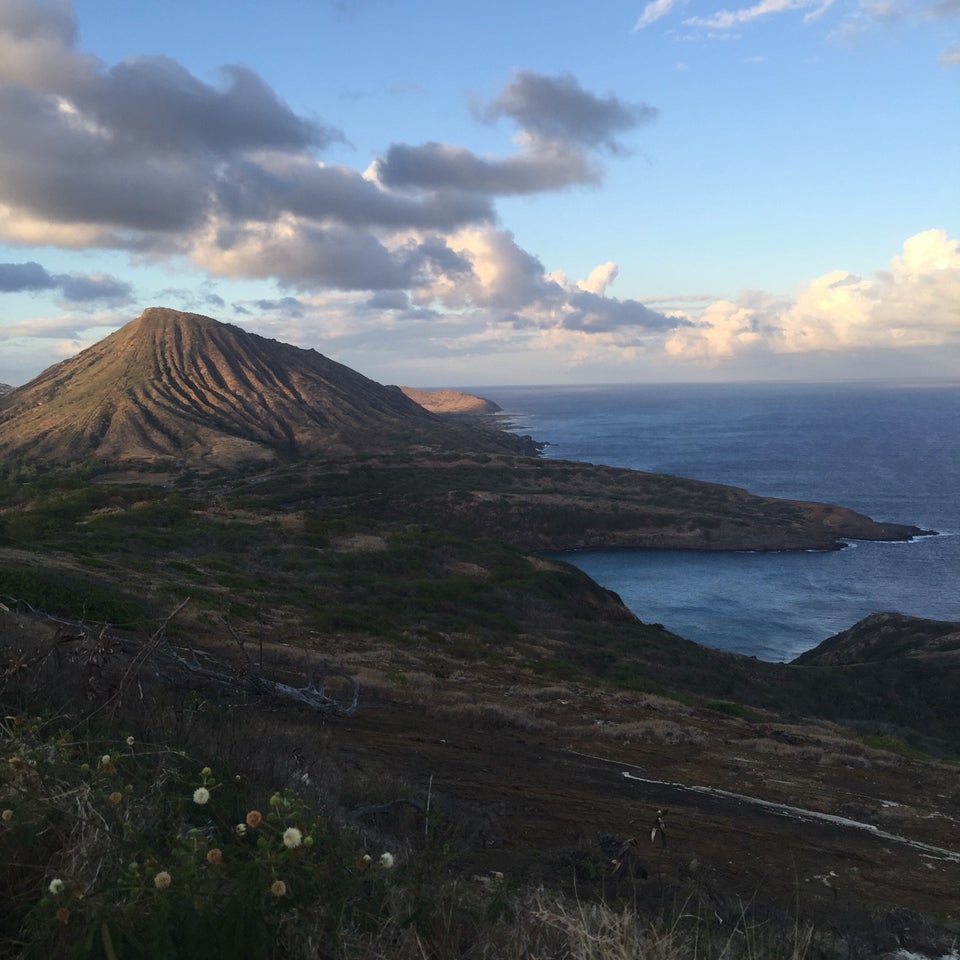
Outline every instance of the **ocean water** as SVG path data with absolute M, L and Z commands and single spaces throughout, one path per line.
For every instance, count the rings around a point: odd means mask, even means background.
M 560 555 L 618 594 L 639 617 L 704 644 L 775 661 L 787 661 L 874 611 L 893 611 L 939 619 L 960 620 L 960 382 L 922 382 L 573 386 L 475 389 L 501 405 L 510 428 L 548 443 L 545 456 L 613 465 L 732 484 L 757 494 L 838 503 L 882 520 L 914 524 L 940 534 L 906 543 L 853 542 L 844 550 L 827 552 L 726 552 L 623 549 L 571 551 Z

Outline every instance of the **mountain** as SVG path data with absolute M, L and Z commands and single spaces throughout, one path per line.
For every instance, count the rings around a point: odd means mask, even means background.
M 70 359 L 49 368 L 29 383 L 0 397 L 0 459 L 30 458 L 58 462 L 82 460 L 153 460 L 166 458 L 226 465 L 245 461 L 282 460 L 327 453 L 374 452 L 418 447 L 496 452 L 532 452 L 521 439 L 507 433 L 446 422 L 404 395 L 398 387 L 386 387 L 314 351 L 268 339 L 204 316 L 154 306 L 110 336 Z
M 10 385 L 0 383 L 0 397 L 9 392 L 13 389 Z

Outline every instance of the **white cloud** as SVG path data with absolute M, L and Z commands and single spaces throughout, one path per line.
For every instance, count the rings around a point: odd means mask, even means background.
M 673 356 L 715 361 L 757 348 L 774 353 L 793 353 L 929 346 L 960 341 L 960 241 L 950 239 L 944 230 L 932 229 L 906 239 L 902 254 L 892 258 L 888 269 L 868 280 L 838 269 L 811 281 L 792 302 L 755 292 L 741 295 L 736 301 L 720 300 L 706 306 L 695 326 L 674 330 L 666 341 L 665 350 Z
M 85 339 L 82 334 L 100 326 L 117 327 L 129 317 L 119 319 L 116 313 L 100 313 L 80 316 L 61 315 L 55 316 L 44 316 L 21 320 L 0 322 L 0 342 L 31 339 L 79 341 Z
M 722 10 L 709 17 L 704 18 L 696 17 L 685 20 L 685 24 L 713 29 L 725 30 L 777 13 L 811 8 L 805 15 L 804 20 L 810 20 L 816 18 L 832 5 L 833 0 L 761 0 L 753 6 L 736 10 Z
M 944 49 L 941 53 L 938 59 L 940 64 L 945 67 L 960 67 L 960 43 L 956 43 Z
M 599 265 L 592 270 L 586 279 L 577 281 L 576 286 L 581 290 L 603 296 L 607 288 L 616 278 L 619 271 L 618 265 L 612 261 L 608 261 Z
M 633 30 L 635 32 L 645 28 L 668 14 L 668 13 L 683 0 L 651 0 L 644 8 L 634 25 Z

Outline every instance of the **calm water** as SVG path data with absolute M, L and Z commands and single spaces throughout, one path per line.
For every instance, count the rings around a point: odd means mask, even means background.
M 513 429 L 549 443 L 544 455 L 673 474 L 743 486 L 756 494 L 841 503 L 879 519 L 915 524 L 942 534 L 905 544 L 855 543 L 842 551 L 782 553 L 616 550 L 575 551 L 561 555 L 617 594 L 641 618 L 708 645 L 774 660 L 788 660 L 873 611 L 890 610 L 933 618 L 960 619 L 960 383 L 913 383 L 677 385 L 574 387 L 484 388 L 476 390 L 503 406 Z

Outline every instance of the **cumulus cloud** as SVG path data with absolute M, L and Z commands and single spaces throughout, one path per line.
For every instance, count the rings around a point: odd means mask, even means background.
M 590 148 L 603 147 L 615 153 L 625 149 L 616 136 L 654 119 L 657 114 L 656 108 L 646 104 L 629 104 L 612 95 L 601 98 L 583 89 L 570 73 L 552 77 L 519 70 L 514 78 L 488 106 L 479 109 L 480 115 L 491 121 L 504 116 L 512 118 L 524 131 L 545 141 L 570 143 Z
M 491 103 L 475 107 L 476 115 L 489 124 L 505 116 L 517 123 L 519 151 L 509 156 L 482 157 L 462 147 L 433 142 L 415 146 L 394 143 L 376 165 L 377 178 L 385 185 L 398 188 L 453 189 L 491 195 L 514 195 L 561 189 L 578 184 L 595 184 L 601 181 L 604 171 L 596 155 L 601 150 L 620 154 L 626 149 L 617 136 L 655 119 L 658 111 L 649 105 L 627 103 L 612 95 L 602 98 L 587 91 L 569 74 L 551 77 L 520 70 Z
M 306 313 L 306 305 L 296 297 L 284 297 L 277 299 L 261 299 L 253 301 L 254 306 L 261 312 L 278 313 L 290 317 L 303 317 Z
M 303 155 L 270 154 L 233 165 L 230 180 L 222 179 L 216 184 L 222 212 L 232 219 L 269 221 L 287 213 L 314 221 L 330 220 L 360 228 L 379 227 L 391 229 L 453 229 L 466 223 L 492 220 L 495 212 L 487 199 L 458 191 L 455 183 L 437 185 L 437 189 L 425 196 L 416 198 L 386 191 L 376 182 L 345 166 L 325 166 Z
M 733 356 L 747 349 L 783 353 L 928 346 L 960 342 L 960 241 L 949 238 L 944 230 L 930 229 L 905 240 L 902 253 L 892 258 L 888 269 L 868 279 L 837 269 L 811 281 L 792 301 L 756 292 L 745 293 L 734 301 L 722 300 L 709 304 L 691 326 L 673 331 L 665 342 L 667 353 L 712 361 Z
M 667 316 L 652 310 L 635 300 L 622 300 L 606 297 L 584 290 L 579 290 L 569 296 L 563 320 L 564 328 L 586 331 L 607 332 L 614 330 L 641 330 L 645 332 L 670 330 L 686 325 L 687 321 Z
M 24 263 L 0 263 L 0 292 L 14 292 L 46 290 L 56 286 L 56 282 L 41 264 L 34 262 Z
M 210 211 L 210 195 L 228 162 L 250 150 L 300 150 L 323 147 L 342 135 L 333 129 L 296 116 L 252 70 L 226 66 L 219 89 L 201 82 L 175 61 L 164 57 L 135 57 L 110 67 L 75 50 L 76 24 L 69 3 L 39 4 L 21 0 L 0 8 L 0 154 L 0 202 L 8 208 L 0 223 L 1 236 L 6 218 L 50 225 L 49 242 L 57 243 L 57 228 L 79 225 L 94 226 L 93 240 L 104 246 L 124 246 L 123 231 L 171 233 L 196 227 Z M 26 239 L 14 232 L 10 240 Z
M 469 272 L 456 277 L 445 274 L 439 276 L 419 294 L 420 301 L 436 299 L 452 310 L 468 306 L 508 310 L 517 310 L 552 297 L 559 289 L 546 275 L 542 263 L 534 256 L 520 247 L 510 232 L 488 226 L 462 230 L 448 238 L 450 246 L 469 268 Z
M 644 317 L 643 310 L 603 298 L 617 268 L 607 264 L 573 289 L 553 281 L 537 258 L 521 248 L 509 232 L 498 228 L 494 199 L 599 183 L 603 175 L 602 155 L 625 152 L 624 135 L 656 117 L 653 106 L 587 92 L 572 75 L 548 76 L 520 70 L 476 115 L 485 122 L 509 121 L 516 127 L 512 152 L 487 158 L 450 143 L 394 144 L 364 171 L 322 161 L 322 152 L 345 136 L 329 124 L 297 115 L 258 74 L 246 67 L 224 66 L 218 85 L 206 83 L 169 56 L 133 56 L 110 65 L 79 50 L 76 17 L 69 1 L 7 0 L 0 11 L 0 242 L 125 251 L 143 262 L 182 259 L 212 277 L 257 279 L 276 282 L 280 296 L 234 304 L 238 315 L 266 312 L 277 320 L 307 320 L 315 314 L 302 298 L 337 291 L 357 294 L 352 320 L 379 313 L 388 320 L 436 321 L 441 309 L 499 324 L 506 313 L 521 319 L 539 310 L 562 330 L 563 322 L 594 330 Z M 11 270 L 0 282 L 58 294 L 71 303 L 121 303 L 130 298 L 130 287 L 108 276 L 52 276 L 37 265 L 33 272 Z M 222 297 L 208 291 L 174 293 L 187 308 L 223 307 Z
M 102 305 L 121 305 L 132 301 L 132 287 L 127 283 L 105 274 L 80 275 L 76 274 L 50 274 L 41 264 L 31 261 L 23 263 L 0 263 L 0 293 L 35 292 L 57 290 L 64 301 L 72 304 L 85 303 L 98 303 Z
M 131 285 L 116 278 L 103 274 L 93 274 L 89 275 L 61 275 L 57 277 L 63 298 L 71 303 L 94 303 L 120 305 L 132 302 L 133 298 Z
M 937 228 L 910 237 L 884 270 L 865 278 L 837 268 L 813 279 L 793 299 L 753 289 L 730 299 L 706 295 L 662 298 L 669 308 L 655 309 L 653 303 L 609 296 L 608 288 L 616 279 L 617 265 L 608 260 L 572 281 L 559 272 L 549 274 L 504 231 L 489 227 L 465 229 L 449 238 L 450 246 L 472 266 L 472 274 L 460 284 L 448 284 L 444 278 L 415 292 L 412 303 L 403 292 L 383 290 L 361 301 L 348 293 L 298 296 L 299 311 L 284 311 L 279 303 L 269 303 L 266 320 L 257 306 L 262 333 L 308 344 L 313 330 L 322 329 L 328 347 L 344 363 L 412 373 L 441 359 L 445 370 L 466 376 L 480 364 L 510 365 L 534 378 L 565 367 L 581 377 L 608 376 L 611 369 L 621 369 L 624 376 L 667 371 L 672 362 L 730 370 L 746 359 L 776 368 L 794 358 L 817 356 L 819 364 L 856 353 L 876 358 L 883 350 L 935 349 L 943 345 L 960 345 L 960 243 Z M 409 323 L 416 329 L 415 347 L 411 348 Z M 487 366 L 488 376 L 500 366 Z
M 466 148 L 440 143 L 433 142 L 417 146 L 393 144 L 377 164 L 378 177 L 385 185 L 398 188 L 451 189 L 495 195 L 519 195 L 559 189 L 578 184 L 597 183 L 601 178 L 601 168 L 578 149 L 562 143 L 537 143 L 528 151 L 507 157 L 493 158 L 480 157 Z
M 14 243 L 122 249 L 155 257 L 186 255 L 202 260 L 213 255 L 205 247 L 213 238 L 222 250 L 232 235 L 249 240 L 251 225 L 272 229 L 292 217 L 302 238 L 318 240 L 311 262 L 331 252 L 331 227 L 369 233 L 394 230 L 447 230 L 496 217 L 489 200 L 473 193 L 438 189 L 414 197 L 389 191 L 350 167 L 320 164 L 315 154 L 344 136 L 331 126 L 296 115 L 257 74 L 245 67 L 224 66 L 220 86 L 206 84 L 168 57 L 133 57 L 111 66 L 76 50 L 76 20 L 69 4 L 20 0 L 0 6 L 0 213 L 0 238 Z M 377 244 L 354 237 L 350 247 L 360 254 Z M 355 283 L 356 267 L 345 276 L 342 285 Z M 320 276 L 329 276 L 337 267 L 331 264 Z
M 601 182 L 605 156 L 625 153 L 625 135 L 656 118 L 654 107 L 588 91 L 572 76 L 518 71 L 490 101 L 474 109 L 482 122 L 513 124 L 513 151 L 486 157 L 450 143 L 393 144 L 364 171 L 322 162 L 321 153 L 344 135 L 330 125 L 296 115 L 258 74 L 245 67 L 224 66 L 219 84 L 207 84 L 168 56 L 131 57 L 112 65 L 78 50 L 76 18 L 70 3 L 10 0 L 0 8 L 0 242 L 121 250 L 148 262 L 181 257 L 210 276 L 259 279 L 276 283 L 278 295 L 232 303 L 233 313 L 295 342 L 309 342 L 308 329 L 338 339 L 346 347 L 377 331 L 383 345 L 415 324 L 435 350 L 460 355 L 509 349 L 517 342 L 582 354 L 590 344 L 629 351 L 688 323 L 632 300 L 607 296 L 619 268 L 610 260 L 575 282 L 548 271 L 498 223 L 494 199 Z M 121 305 L 131 299 L 131 287 L 109 275 L 55 275 L 33 262 L 0 265 L 0 291 L 48 293 L 76 306 Z M 163 291 L 187 310 L 226 306 L 209 281 L 196 289 Z M 58 343 L 81 343 L 84 335 L 72 322 Z
M 366 306 L 371 309 L 378 310 L 405 310 L 410 306 L 408 294 L 405 291 L 395 290 L 393 291 L 381 291 L 374 294 L 366 301 Z
M 472 264 L 472 276 L 453 286 L 443 281 L 425 288 L 420 297 L 441 303 L 448 311 L 459 311 L 475 323 L 482 317 L 482 331 L 473 331 L 467 344 L 485 343 L 487 351 L 508 336 L 535 337 L 556 349 L 561 342 L 575 340 L 581 348 L 588 342 L 616 342 L 622 346 L 652 343 L 667 332 L 691 323 L 686 317 L 668 315 L 651 309 L 634 299 L 620 299 L 608 296 L 606 290 L 616 277 L 619 268 L 611 260 L 592 269 L 586 278 L 571 282 L 559 271 L 547 274 L 539 260 L 518 246 L 510 233 L 489 227 L 462 231 L 450 238 L 451 245 Z
M 274 222 L 218 225 L 214 236 L 196 246 L 192 257 L 196 264 L 214 275 L 268 279 L 273 278 L 285 285 L 306 289 L 373 290 L 410 287 L 424 283 L 440 253 L 441 245 L 412 240 L 394 244 L 380 238 L 374 233 L 337 225 L 323 226 L 290 218 L 281 218 Z
M 577 281 L 577 287 L 582 290 L 602 296 L 605 292 L 607 287 L 615 280 L 619 272 L 619 266 L 614 261 L 608 261 L 595 267 L 585 279 Z

